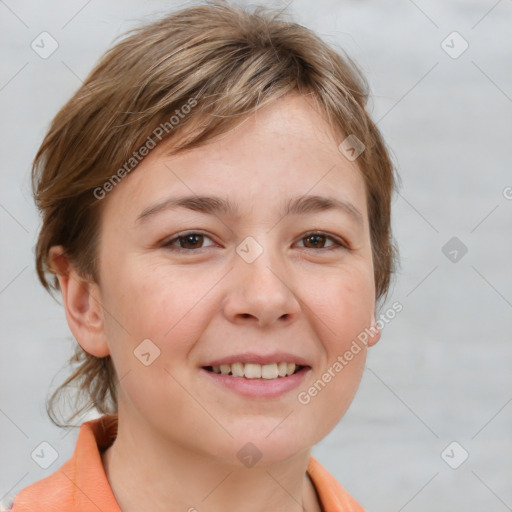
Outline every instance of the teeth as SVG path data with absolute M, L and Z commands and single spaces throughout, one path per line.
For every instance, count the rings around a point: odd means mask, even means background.
M 256 363 L 248 363 L 234 362 L 236 363 L 218 365 L 212 367 L 213 371 L 218 374 L 228 375 L 230 374 L 236 377 L 244 377 L 248 379 L 259 379 L 261 378 L 271 380 L 281 377 L 292 375 L 298 366 L 294 363 L 288 363 L 284 362 L 261 365 Z
M 267 379 L 274 379 L 278 377 L 278 372 L 277 365 L 278 364 L 275 363 L 271 364 L 267 364 L 262 366 L 261 369 L 261 374 L 262 378 Z
M 295 363 L 287 363 L 287 374 L 293 374 L 296 368 L 296 367 Z
M 244 366 L 242 363 L 236 362 L 238 363 L 233 363 L 231 366 L 231 371 L 233 376 L 239 377 L 243 377 L 244 375 Z
M 248 363 L 244 365 L 244 373 L 245 377 L 249 379 L 256 378 L 261 378 L 262 369 L 261 365 L 257 364 Z

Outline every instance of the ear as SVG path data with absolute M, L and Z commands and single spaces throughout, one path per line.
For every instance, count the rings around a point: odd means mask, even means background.
M 96 357 L 104 357 L 110 354 L 104 329 L 103 310 L 99 286 L 91 280 L 80 276 L 66 255 L 63 246 L 52 246 L 49 252 L 49 260 L 51 268 L 56 272 L 59 281 L 67 322 L 76 340 L 85 351 Z
M 381 332 L 378 326 L 377 325 L 375 317 L 375 312 L 373 312 L 372 315 L 372 321 L 370 329 L 371 334 L 368 339 L 367 346 L 370 347 L 374 345 L 379 341 L 381 336 Z

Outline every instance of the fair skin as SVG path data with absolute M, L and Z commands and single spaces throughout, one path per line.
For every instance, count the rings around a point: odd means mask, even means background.
M 298 394 L 311 386 L 344 353 L 358 334 L 375 323 L 375 288 L 364 182 L 356 163 L 346 159 L 337 148 L 344 137 L 333 134 L 311 99 L 293 93 L 263 108 L 235 128 L 199 148 L 169 156 L 161 144 L 104 199 L 99 250 L 99 284 L 82 279 L 62 254 L 62 247 L 52 247 L 51 258 L 57 267 L 67 319 L 75 338 L 86 351 L 98 357 L 111 355 L 118 376 L 119 426 L 117 439 L 103 455 L 105 470 L 116 499 L 124 512 L 151 510 L 247 512 L 304 510 L 321 511 L 313 484 L 306 473 L 311 448 L 333 429 L 352 402 L 364 369 L 366 349 L 361 350 L 306 406 L 298 402 Z M 249 352 L 266 355 L 279 351 L 300 357 L 308 363 L 300 386 L 274 397 L 248 397 L 217 383 L 203 366 L 212 360 Z M 216 196 L 233 201 L 239 208 L 238 216 L 223 211 L 210 214 L 180 208 L 163 210 L 136 221 L 142 211 L 162 201 L 183 195 Z M 349 202 L 361 215 L 360 221 L 341 210 L 331 209 L 284 216 L 279 212 L 290 197 L 316 194 Z M 146 367 L 133 353 L 137 346 L 148 337 L 160 350 L 160 356 Z M 247 236 L 254 238 L 264 251 L 250 264 L 235 251 Z M 262 457 L 252 468 L 242 464 L 236 453 L 249 442 L 256 446 Z M 175 251 L 163 245 L 186 232 L 204 236 L 172 243 Z M 327 235 L 316 239 L 306 235 L 310 230 Z M 337 247 L 333 240 L 349 245 L 349 249 Z M 381 335 L 377 333 L 367 345 L 375 344 Z

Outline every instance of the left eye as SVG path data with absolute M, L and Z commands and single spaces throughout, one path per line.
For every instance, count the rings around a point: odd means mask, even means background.
M 334 237 L 321 233 L 309 233 L 304 236 L 301 240 L 310 240 L 313 247 L 305 247 L 308 248 L 313 248 L 311 249 L 319 248 L 318 245 L 323 244 L 329 239 L 332 243 L 331 247 L 327 247 L 327 249 L 338 248 L 342 248 L 346 246 L 338 241 Z M 320 247 L 321 249 L 325 249 L 325 247 Z
M 190 252 L 195 250 L 204 248 L 202 245 L 205 239 L 212 241 L 211 238 L 201 233 L 191 232 L 186 234 L 180 235 L 164 243 L 163 247 L 171 250 L 178 251 L 182 250 Z M 301 241 L 308 241 L 307 243 L 311 245 L 310 247 L 303 246 L 307 249 L 323 249 L 330 250 L 340 248 L 346 248 L 346 246 L 335 238 L 329 235 L 322 233 L 306 233 L 301 239 Z M 323 247 L 327 241 L 331 241 L 331 246 Z M 209 245 L 214 245 L 213 243 Z

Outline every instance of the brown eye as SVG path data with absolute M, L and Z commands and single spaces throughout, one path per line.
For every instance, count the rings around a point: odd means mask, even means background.
M 210 240 L 209 237 L 200 233 L 190 233 L 181 235 L 174 238 L 163 244 L 163 247 L 172 250 L 180 251 L 181 250 L 187 251 L 191 251 L 203 248 L 203 244 L 206 238 Z
M 193 235 L 187 235 L 179 238 L 181 248 L 190 249 L 195 249 L 199 248 L 202 244 L 203 240 L 203 235 L 195 234 L 191 234 Z
M 311 244 L 311 247 L 309 247 L 306 243 L 306 247 L 310 248 L 318 248 L 321 247 L 322 249 L 325 244 L 327 237 L 323 235 L 318 235 L 314 234 L 316 235 L 310 235 L 306 237 L 304 237 L 304 240 L 308 240 L 308 244 Z
M 304 236 L 301 240 L 308 241 L 304 243 L 305 248 L 310 249 L 325 249 L 327 250 L 341 248 L 345 248 L 346 246 L 333 237 L 322 233 L 311 233 Z M 325 244 L 330 241 L 331 245 L 326 247 Z

